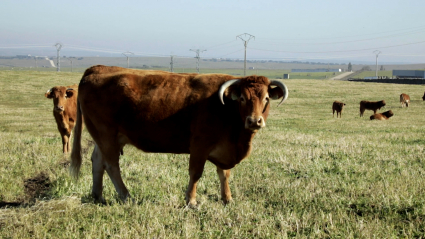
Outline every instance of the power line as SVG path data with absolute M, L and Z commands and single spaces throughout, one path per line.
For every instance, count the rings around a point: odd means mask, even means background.
M 254 48 L 249 48 L 251 49 L 261 51 L 275 52 L 290 53 L 340 53 L 347 52 L 364 51 L 373 50 L 377 48 L 376 46 L 375 48 L 370 48 L 360 49 L 350 50 L 332 51 L 325 51 L 311 52 L 307 52 L 289 51 L 271 50 L 262 49 Z M 378 47 L 379 48 L 390 48 L 402 46 L 418 44 L 425 43 L 425 41 L 418 41 L 420 42 L 415 42 L 403 44 L 388 46 Z
M 403 37 L 407 35 L 418 33 L 419 32 L 408 32 L 401 35 L 400 33 L 396 34 L 381 36 L 373 38 L 360 39 L 356 40 L 343 41 L 335 42 L 321 42 L 313 43 L 309 42 L 301 43 L 300 42 L 294 43 L 285 43 L 285 45 L 291 44 L 292 45 L 329 45 L 338 44 L 351 43 L 358 42 L 375 40 L 380 39 L 387 39 L 390 37 Z M 283 44 L 281 43 L 267 43 L 270 44 Z
M 398 34 L 404 34 L 405 31 L 411 32 L 414 29 L 418 30 L 417 31 L 421 30 L 425 30 L 425 26 L 420 26 L 418 27 L 406 28 L 388 31 L 376 32 L 368 34 L 355 35 L 341 36 L 340 37 L 340 33 L 338 36 L 322 37 L 306 38 L 289 38 L 285 40 L 294 40 L 298 41 L 303 40 L 309 40 L 328 39 L 333 39 L 348 38 L 361 37 L 373 35 L 379 35 L 387 33 L 394 33 L 398 32 Z M 266 38 L 262 38 L 262 40 L 268 40 L 277 41 L 281 41 L 281 39 L 274 39 Z M 291 35 L 290 33 L 287 35 Z

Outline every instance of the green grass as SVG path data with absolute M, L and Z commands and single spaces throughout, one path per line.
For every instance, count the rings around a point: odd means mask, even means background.
M 94 204 L 90 198 L 91 182 L 91 168 L 90 155 L 93 147 L 90 136 L 84 130 L 83 137 L 84 156 L 80 180 L 75 181 L 71 178 L 65 165 L 68 158 L 61 153 L 61 142 L 52 113 L 52 102 L 44 97 L 45 91 L 55 85 L 68 85 L 79 82 L 82 73 L 22 71 L 0 71 L 0 202 L 18 202 L 27 197 L 26 180 L 43 173 L 49 177 L 50 184 L 47 191 L 37 196 L 36 201 L 17 207 L 0 208 L 0 238 L 253 238 L 419 238 L 425 236 L 425 161 L 424 157 L 425 105 L 421 98 L 425 88 L 421 85 L 406 85 L 339 81 L 294 79 L 284 80 L 290 91 L 288 100 L 279 107 L 273 101 L 266 127 L 255 136 L 252 155 L 232 170 L 231 188 L 235 201 L 225 207 L 220 200 L 219 180 L 212 163 L 208 162 L 198 187 L 198 208 L 185 208 L 184 195 L 188 182 L 188 155 L 146 154 L 128 145 L 124 148 L 125 153 L 120 162 L 124 181 L 133 197 L 134 202 L 120 203 L 110 180 L 106 175 L 104 193 L 108 205 Z M 366 111 L 364 119 L 359 117 L 359 101 L 364 100 L 379 100 L 386 99 L 387 105 L 382 111 L 391 109 L 395 115 L 389 121 L 369 121 L 370 111 Z M 331 105 L 335 99 L 347 104 L 340 118 L 332 118 Z M 409 94 L 412 100 L 410 107 L 402 109 L 398 101 L 401 92 Z

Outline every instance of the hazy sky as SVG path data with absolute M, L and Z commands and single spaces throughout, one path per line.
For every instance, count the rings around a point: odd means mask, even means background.
M 103 55 L 118 56 L 127 50 L 138 56 L 167 56 L 194 57 L 195 53 L 189 49 L 207 50 L 201 53 L 201 57 L 210 58 L 244 58 L 244 42 L 236 36 L 246 33 L 256 37 L 247 43 L 247 59 L 253 59 L 316 61 L 322 60 L 335 61 L 375 61 L 375 50 L 381 51 L 379 62 L 402 62 L 425 63 L 425 23 L 424 18 L 425 0 L 355 0 L 351 1 L 331 0 L 281 0 L 275 1 L 261 0 L 216 0 L 212 1 L 190 0 L 113 1 L 105 0 L 68 1 L 28 0 L 2 0 L 0 10 L 0 55 L 32 54 L 56 55 L 55 43 L 62 43 L 61 55 L 72 56 L 79 49 L 89 55 Z

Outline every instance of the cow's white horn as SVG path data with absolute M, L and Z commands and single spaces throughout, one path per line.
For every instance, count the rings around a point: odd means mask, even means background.
M 274 85 L 282 89 L 283 93 L 283 97 L 281 101 L 278 105 L 278 106 L 284 102 L 282 101 L 285 101 L 288 97 L 288 93 L 289 93 L 287 88 L 285 84 L 279 81 L 273 80 L 272 80 L 270 84 L 270 85 Z
M 234 80 L 230 80 L 226 82 L 221 85 L 219 90 L 218 92 L 221 103 L 224 105 L 224 103 L 223 96 L 226 89 L 232 85 L 240 81 L 240 79 L 232 79 Z

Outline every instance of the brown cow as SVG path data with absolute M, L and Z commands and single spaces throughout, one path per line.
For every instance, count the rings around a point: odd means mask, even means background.
M 400 102 L 403 109 L 404 106 L 408 107 L 410 102 L 410 96 L 406 94 L 402 93 L 400 96 Z
M 337 113 L 337 119 L 338 117 L 338 113 L 341 119 L 342 115 L 342 112 L 343 108 L 346 104 L 342 102 L 338 101 L 334 101 L 332 106 L 333 114 L 333 118 L 334 116 L 335 110 Z
M 146 152 L 179 153 L 190 154 L 189 165 L 189 184 L 186 193 L 186 203 L 192 206 L 196 205 L 196 188 L 207 160 L 216 165 L 221 187 L 221 198 L 227 204 L 232 198 L 229 186 L 230 169 L 247 157 L 251 151 L 253 138 L 257 131 L 265 126 L 270 106 L 270 100 L 282 98 L 281 104 L 287 97 L 288 91 L 285 85 L 278 81 L 272 81 L 262 76 L 251 76 L 239 78 L 223 74 L 181 74 L 157 71 L 132 70 L 118 67 L 95 66 L 86 70 L 79 85 L 79 92 L 77 118 L 70 169 L 74 176 L 78 176 L 81 164 L 81 118 L 83 114 L 86 127 L 96 143 L 92 156 L 92 165 L 93 181 L 92 194 L 95 200 L 103 202 L 102 189 L 104 170 L 108 173 L 121 199 L 125 201 L 130 195 L 122 180 L 119 165 L 119 151 L 126 144 L 131 144 Z
M 373 101 L 361 101 L 360 104 L 360 117 L 362 117 L 364 113 L 365 110 L 373 110 L 374 114 L 376 114 L 377 110 L 378 110 L 386 105 L 385 100 L 380 100 L 382 101 L 371 102 Z
M 375 120 L 373 119 L 380 120 L 386 120 L 388 119 L 394 115 L 392 111 L 393 110 L 391 110 L 381 113 L 377 113 L 373 115 L 370 116 L 370 120 Z
M 78 90 L 78 84 L 67 86 L 56 86 L 50 89 L 45 93 L 45 97 L 49 99 L 53 99 L 54 108 L 53 109 L 53 114 L 59 131 L 61 135 L 63 146 L 63 153 L 67 153 L 71 151 L 70 139 L 74 126 L 76 119 L 76 113 Z

